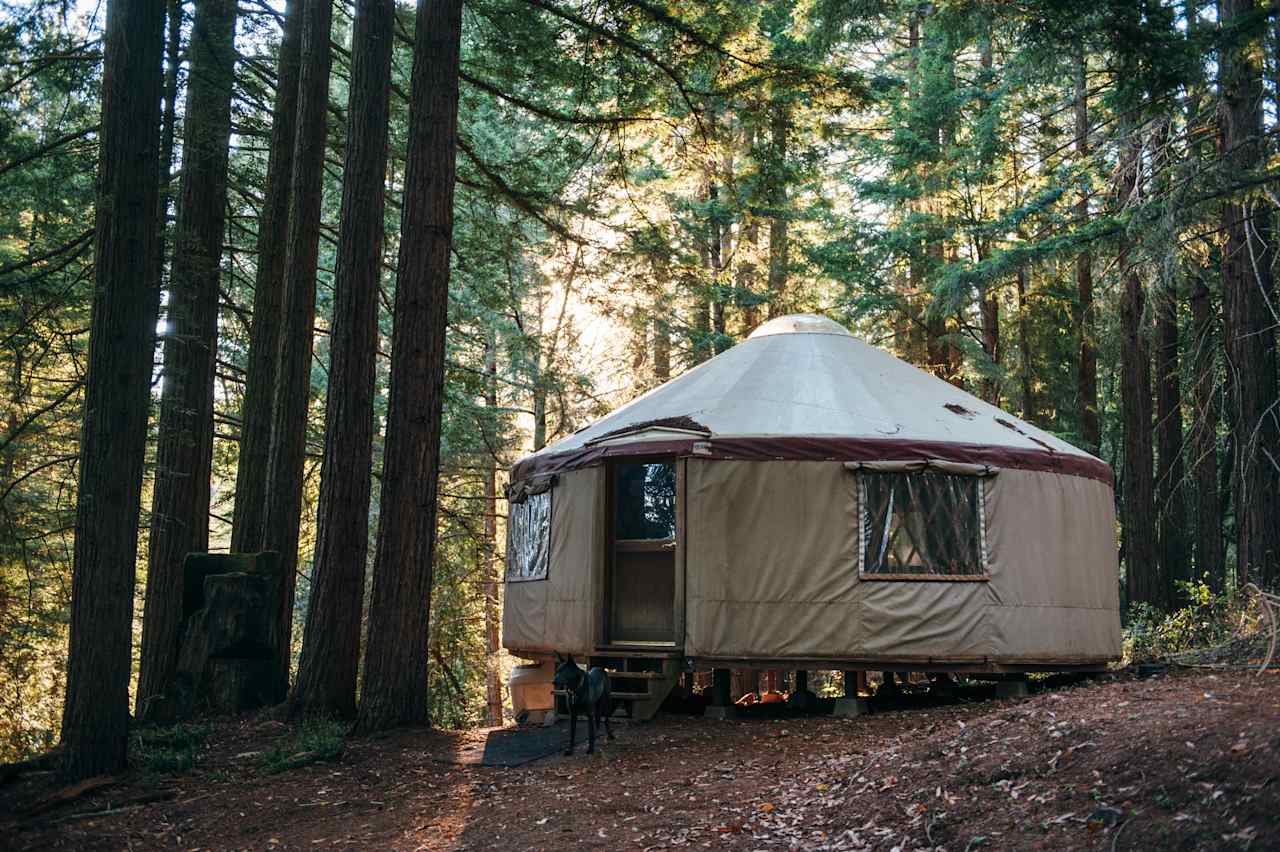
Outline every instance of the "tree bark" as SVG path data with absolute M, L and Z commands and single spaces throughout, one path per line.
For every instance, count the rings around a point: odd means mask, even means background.
M 1032 352 L 1029 329 L 1028 280 L 1026 266 L 1018 268 L 1016 279 L 1018 311 L 1017 326 L 1020 361 L 1020 409 L 1021 417 L 1029 422 L 1036 423 L 1036 414 L 1034 394 Z
M 277 70 L 277 80 L 264 199 L 258 224 L 257 257 L 252 320 L 242 412 L 231 545 L 232 552 L 254 552 L 262 549 L 272 411 L 282 309 L 285 251 L 288 233 L 290 198 L 297 119 L 298 86 L 303 11 L 306 0 L 287 0 Z
M 279 552 L 283 585 L 276 647 L 283 650 L 284 663 L 278 682 L 280 701 L 286 697 L 297 568 L 309 403 L 318 256 L 329 99 L 331 4 L 323 0 L 306 4 L 302 25 L 297 117 L 284 270 L 282 316 L 271 420 L 271 441 L 264 498 L 262 549 Z
M 428 722 L 428 636 L 435 543 L 446 324 L 453 220 L 462 0 L 419 0 L 410 101 L 409 135 L 393 332 L 391 372 L 378 539 L 358 729 L 372 731 L 397 725 Z
M 127 767 L 132 626 L 139 515 L 159 292 L 146 270 L 156 251 L 165 7 L 163 0 L 109 0 L 105 33 L 94 255 L 95 293 L 90 324 L 90 344 L 80 447 L 66 696 L 62 721 L 63 772 L 71 780 L 116 773 Z
M 1097 456 L 1100 452 L 1101 434 L 1098 407 L 1097 372 L 1097 355 L 1094 341 L 1092 255 L 1086 248 L 1076 256 L 1075 271 L 1077 295 L 1073 317 L 1078 346 L 1078 356 L 1076 382 L 1081 441 L 1087 451 Z M 1087 163 L 1089 155 L 1089 120 L 1087 98 L 1087 60 L 1082 46 L 1075 57 L 1074 84 L 1075 152 L 1081 163 Z M 1075 209 L 1078 229 L 1087 227 L 1089 219 L 1088 193 L 1082 190 Z
M 1253 197 L 1224 205 L 1223 299 L 1225 347 L 1236 451 L 1232 481 L 1237 534 L 1237 582 L 1270 586 L 1280 579 L 1280 452 L 1280 401 L 1277 397 L 1276 327 L 1280 322 L 1271 268 L 1274 256 L 1269 201 Z M 1266 151 L 1262 141 L 1261 21 L 1257 25 L 1236 31 L 1223 50 L 1220 71 L 1223 158 L 1227 181 L 1237 180 L 1265 164 Z M 1221 5 L 1223 29 L 1227 31 L 1256 12 L 1254 0 L 1225 0 Z
M 785 102 L 776 99 L 770 110 L 770 130 L 768 188 L 767 200 L 770 218 L 768 268 L 766 285 L 769 302 L 767 314 L 770 319 L 784 314 L 787 310 L 784 303 L 789 271 L 789 237 L 787 209 L 787 138 L 790 120 L 789 109 Z
M 1202 275 L 1197 275 L 1193 282 L 1190 301 L 1194 333 L 1193 363 L 1195 380 L 1193 390 L 1195 414 L 1191 431 L 1191 460 L 1196 490 L 1195 554 L 1197 574 L 1208 576 L 1208 582 L 1217 591 L 1225 590 L 1225 577 L 1222 526 L 1222 514 L 1218 484 L 1218 440 L 1219 406 L 1217 398 L 1217 385 L 1215 313 L 1210 291 Z
M 1185 477 L 1180 369 L 1178 308 L 1179 298 L 1177 278 L 1164 275 L 1154 308 L 1155 328 L 1155 366 L 1157 458 L 1156 493 L 1161 589 L 1162 602 L 1171 609 L 1185 604 L 1185 592 L 1177 585 L 1190 579 L 1192 574 L 1187 545 L 1187 520 L 1185 508 Z M 1162 118 L 1153 136 L 1154 159 L 1153 168 L 1154 193 L 1161 197 L 1169 195 L 1169 153 L 1170 121 Z
M 502 726 L 503 722 L 503 704 L 499 665 L 499 632 L 500 616 L 499 603 L 500 563 L 497 538 L 498 494 L 498 459 L 495 453 L 496 441 L 490 441 L 486 452 L 484 490 L 484 536 L 481 557 L 484 600 L 486 650 L 486 695 L 487 721 L 490 727 Z M 485 405 L 492 417 L 490 423 L 496 424 L 498 415 L 497 378 L 497 333 L 491 328 L 486 348 Z
M 998 296 L 992 281 L 982 283 L 980 313 L 984 353 L 990 362 L 992 375 L 981 382 L 982 398 L 993 405 L 1000 406 L 1001 384 L 998 375 L 1001 360 L 1000 339 L 1000 316 Z M 984 116 L 991 108 L 992 95 L 991 89 L 994 84 L 993 65 L 993 49 L 991 33 L 989 29 L 982 36 L 980 48 L 980 64 L 982 75 L 983 94 L 981 103 Z M 994 142 L 993 138 L 985 147 L 982 159 L 984 191 L 989 191 L 989 171 L 993 162 Z M 984 237 L 978 237 L 979 262 L 986 259 L 988 240 Z
M 1122 482 L 1123 492 L 1122 513 L 1126 558 L 1126 585 L 1129 603 L 1161 604 L 1156 532 L 1153 469 L 1151 365 L 1149 343 L 1144 327 L 1145 293 L 1140 275 L 1129 259 L 1130 249 L 1127 237 L 1121 247 L 1118 262 L 1123 285 L 1120 308 L 1121 326 L 1121 402 L 1124 425 L 1125 449 Z M 1135 130 L 1127 126 L 1122 129 L 1121 162 L 1118 171 L 1118 201 L 1122 206 L 1133 193 L 1139 180 L 1139 143 Z
M 182 4 L 177 0 L 166 0 L 166 41 L 160 152 L 158 212 L 157 216 L 159 235 L 156 243 L 155 266 L 151 273 L 154 287 L 162 290 L 166 252 L 165 234 L 167 227 L 169 206 L 172 199 L 172 171 L 176 120 L 177 80 L 181 59 L 181 32 L 183 20 Z
M 164 694 L 171 682 L 177 658 L 183 593 L 182 566 L 186 553 L 207 551 L 214 422 L 213 413 L 219 288 L 226 209 L 232 91 L 234 87 L 236 0 L 198 0 L 192 29 L 183 146 L 183 161 L 165 327 L 164 359 L 137 705 L 138 718 L 147 718 L 149 700 Z
M 655 314 L 654 321 L 654 366 L 655 378 L 658 383 L 664 383 L 671 379 L 671 333 L 669 320 L 664 316 Z
M 1192 577 L 1187 550 L 1184 484 L 1183 444 L 1176 288 L 1170 285 L 1156 306 L 1156 366 L 1158 465 L 1157 474 L 1160 563 L 1168 602 L 1179 607 L 1184 596 L 1175 583 L 1188 580 Z
M 297 678 L 290 700 L 290 712 L 354 717 L 369 524 L 380 269 L 382 258 L 391 64 L 395 9 L 393 0 L 357 0 L 354 17 L 345 158 L 336 265 L 324 452 L 317 517 L 317 540 L 310 599 Z

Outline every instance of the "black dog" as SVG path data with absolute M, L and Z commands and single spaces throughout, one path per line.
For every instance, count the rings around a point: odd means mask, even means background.
M 575 747 L 577 714 L 580 708 L 585 711 L 588 724 L 588 742 L 587 755 L 594 752 L 597 722 L 602 716 L 608 740 L 614 740 L 609 720 L 614 708 L 611 697 L 609 677 L 601 667 L 594 667 L 584 673 L 571 656 L 564 658 L 556 653 L 557 666 L 554 678 L 555 689 L 565 691 L 570 714 L 569 743 L 564 755 L 571 755 Z

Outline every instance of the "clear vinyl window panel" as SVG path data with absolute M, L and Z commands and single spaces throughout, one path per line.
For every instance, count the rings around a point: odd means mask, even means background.
M 860 533 L 860 571 L 864 576 L 977 577 L 986 576 L 985 545 L 983 523 L 984 507 L 982 480 L 978 477 L 927 471 L 859 474 L 862 522 Z
M 506 580 L 511 581 L 544 580 L 548 575 L 549 566 L 552 501 L 552 490 L 548 489 L 540 493 L 526 495 L 522 501 L 510 503 L 507 528 L 507 563 Z
M 616 467 L 616 490 L 614 537 L 618 540 L 673 540 L 676 535 L 676 470 L 673 462 L 622 463 Z

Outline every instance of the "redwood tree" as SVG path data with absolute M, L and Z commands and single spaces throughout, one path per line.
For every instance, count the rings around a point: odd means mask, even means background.
M 382 250 L 391 60 L 395 9 L 393 0 L 356 0 L 343 184 L 337 252 L 324 455 L 318 506 L 318 533 L 310 599 L 297 680 L 290 702 L 293 712 L 319 712 L 354 718 L 370 503 L 375 366 L 378 338 L 378 300 Z
M 1092 253 L 1087 247 L 1076 256 L 1075 271 L 1077 294 L 1074 317 L 1078 346 L 1077 377 L 1077 403 L 1080 414 L 1080 436 L 1086 450 L 1096 455 L 1100 453 L 1100 434 L 1097 381 L 1097 357 L 1094 339 Z M 1074 98 L 1075 152 L 1082 163 L 1088 162 L 1089 154 L 1089 120 L 1087 94 L 1087 60 L 1083 46 L 1079 46 L 1074 63 Z M 1077 227 L 1086 228 L 1089 221 L 1088 191 L 1082 191 L 1076 203 Z
M 241 423 L 231 546 L 233 551 L 250 552 L 262 549 L 267 465 L 270 446 L 272 405 L 278 356 L 285 259 L 296 128 L 301 34 L 304 0 L 287 0 L 278 61 L 266 183 L 258 226 L 253 310 Z
M 1277 397 L 1276 308 L 1273 276 L 1274 236 L 1271 230 L 1270 201 L 1253 196 L 1224 205 L 1222 229 L 1226 236 L 1222 263 L 1224 338 L 1235 445 L 1232 487 L 1236 524 L 1238 581 L 1268 585 L 1280 578 L 1280 402 Z M 1228 178 L 1239 182 L 1266 163 L 1267 152 L 1263 143 L 1262 82 L 1263 29 L 1253 0 L 1223 0 L 1221 7 L 1222 25 L 1228 37 L 1221 56 L 1220 79 L 1223 103 L 1220 115 L 1224 163 Z
M 153 279 L 146 271 L 156 253 L 165 0 L 109 0 L 104 45 L 94 258 L 95 291 L 90 326 L 90 343 L 81 436 L 66 696 L 62 722 L 65 774 L 72 779 L 111 774 L 126 768 L 133 608 L 140 505 L 158 295 Z
M 1120 299 L 1121 335 L 1121 405 L 1124 424 L 1124 457 L 1122 479 L 1122 508 L 1126 561 L 1126 584 L 1129 603 L 1143 602 L 1158 604 L 1161 599 L 1156 542 L 1152 431 L 1151 354 L 1145 327 L 1145 290 L 1138 270 L 1131 260 L 1132 248 L 1127 235 L 1122 238 L 1118 262 L 1123 288 Z M 1122 136 L 1118 180 L 1119 198 L 1122 205 L 1130 198 L 1139 182 L 1139 141 L 1136 130 L 1130 125 Z
M 236 0 L 197 0 L 191 39 L 181 178 L 166 317 L 162 387 L 137 706 L 138 717 L 146 717 L 150 700 L 163 694 L 175 669 L 182 598 L 182 563 L 186 553 L 207 551 L 213 436 L 213 400 L 220 273 L 226 207 L 232 89 L 234 85 Z
M 288 660 L 300 530 L 314 322 L 319 241 L 329 100 L 328 89 L 331 64 L 330 36 L 332 4 L 326 0 L 306 3 L 302 23 L 297 119 L 284 265 L 284 285 L 270 432 L 271 440 L 263 499 L 261 548 L 279 552 L 282 584 L 276 643 Z M 283 701 L 288 685 L 287 664 L 278 679 L 278 697 Z
M 429 619 L 436 529 L 439 458 L 456 158 L 462 0 L 418 0 L 410 103 L 408 147 L 393 328 L 391 372 L 377 547 L 358 725 L 363 730 L 378 730 L 399 724 L 427 722 Z

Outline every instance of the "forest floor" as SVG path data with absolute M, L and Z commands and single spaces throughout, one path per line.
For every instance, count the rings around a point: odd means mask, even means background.
M 58 788 L 51 776 L 29 775 L 0 789 L 0 845 L 22 849 L 309 849 L 352 848 L 439 849 L 785 849 L 1264 849 L 1280 849 L 1280 672 L 1198 670 L 1138 679 L 1122 675 L 1013 700 L 967 702 L 843 719 L 818 717 L 722 722 L 670 715 L 644 725 L 616 725 L 618 737 L 592 755 L 552 756 L 512 770 L 447 763 L 484 740 L 488 732 L 403 731 L 380 738 L 348 739 L 336 760 L 265 775 L 261 755 L 292 734 L 277 721 L 218 722 L 203 743 L 195 769 L 173 776 L 139 770 L 56 806 L 50 796 Z

